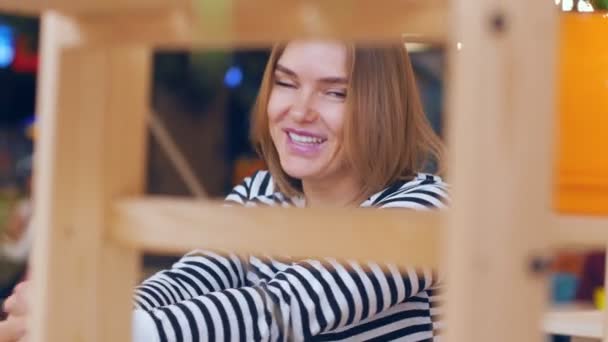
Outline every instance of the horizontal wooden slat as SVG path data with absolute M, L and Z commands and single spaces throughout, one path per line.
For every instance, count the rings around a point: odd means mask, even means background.
M 552 231 L 551 239 L 553 247 L 565 247 L 570 246 L 593 247 L 604 248 L 608 243 L 608 217 L 577 216 L 555 215 L 552 222 L 551 233 Z
M 207 248 L 246 252 L 260 252 L 285 255 L 352 257 L 379 260 L 410 260 L 427 264 L 437 264 L 438 243 L 442 213 L 432 212 L 356 210 L 339 209 L 311 210 L 260 208 L 227 208 L 214 203 L 184 199 L 158 198 L 141 199 L 122 201 L 117 207 L 116 226 L 113 231 L 116 238 L 130 245 L 153 251 L 173 253 L 179 253 L 196 248 Z M 552 219 L 550 242 L 551 247 L 604 247 L 608 241 L 608 218 L 571 217 L 556 215 Z
M 201 0 L 199 8 L 200 18 L 196 40 L 212 44 L 237 43 L 246 45 L 289 40 L 295 37 L 325 36 L 335 38 L 344 38 L 365 41 L 374 41 L 384 38 L 397 38 L 403 34 L 412 34 L 425 37 L 429 39 L 442 40 L 447 33 L 448 15 L 447 0 L 378 0 L 374 1 L 364 0 L 256 0 L 231 0 L 222 8 L 218 8 L 215 1 Z
M 120 44 L 135 43 L 168 48 L 213 47 L 247 47 L 266 46 L 274 42 L 303 37 L 323 37 L 365 41 L 374 41 L 404 36 L 411 41 L 444 42 L 447 35 L 448 13 L 447 0 L 290 0 L 227 0 L 223 1 L 207 0 L 5 0 L 0 3 L 0 11 L 31 13 L 39 13 L 45 10 L 56 10 L 79 15 L 92 43 Z
M 34 1 L 34 0 L 29 1 L 25 0 L 2 0 L 0 3 L 0 13 L 6 14 L 31 15 L 38 15 L 44 8 L 42 1 L 38 0 Z
M 133 11 L 124 11 L 117 13 L 83 14 L 77 17 L 81 30 L 86 33 L 87 43 L 93 45 L 129 45 L 134 44 L 151 46 L 163 49 L 187 49 L 196 48 L 195 35 L 197 21 L 194 13 L 182 8 L 172 9 L 153 9 Z
M 439 258 L 440 216 L 435 212 L 418 212 L 406 210 L 324 209 L 231 208 L 207 202 L 158 198 L 121 201 L 116 208 L 115 223 L 111 232 L 114 239 L 134 247 L 157 252 L 181 253 L 198 248 L 214 249 L 244 253 L 260 253 L 273 255 L 299 257 L 328 257 L 373 260 L 380 262 L 391 262 L 415 266 L 437 266 Z
M 272 45 L 272 43 L 302 37 L 323 37 L 372 42 L 403 37 L 409 41 L 439 43 L 445 42 L 448 19 L 446 0 L 382 0 L 378 1 L 358 0 L 347 1 L 307 0 L 286 1 L 282 0 L 232 0 L 218 7 L 218 2 L 203 0 L 197 7 L 176 7 L 172 9 L 158 9 L 150 8 L 142 10 L 85 14 L 79 16 L 82 27 L 87 33 L 88 42 L 99 44 L 145 44 L 166 49 L 241 47 L 246 48 Z
M 295 0 L 291 1 L 277 0 L 242 0 L 222 1 L 200 0 L 45 0 L 5 0 L 0 3 L 0 11 L 33 14 L 48 10 L 57 10 L 76 15 L 89 44 L 143 44 L 156 47 L 177 49 L 194 48 L 258 47 L 296 38 L 317 37 L 335 38 L 368 42 L 405 37 L 408 41 L 438 43 L 445 42 L 447 34 L 448 14 L 447 0 Z
M 79 14 L 106 13 L 133 10 L 160 9 L 158 8 L 166 9 L 175 8 L 179 6 L 187 6 L 191 7 L 192 0 L 2 0 L 0 3 L 0 12 L 7 13 L 38 15 L 44 11 L 51 10 L 61 11 L 66 13 Z
M 578 337 L 595 338 L 599 341 L 603 336 L 603 312 L 596 310 L 570 310 L 566 309 L 553 311 L 546 314 L 543 320 L 543 330 L 545 333 Z

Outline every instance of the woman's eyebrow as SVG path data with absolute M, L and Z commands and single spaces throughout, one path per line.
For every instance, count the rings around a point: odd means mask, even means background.
M 326 78 L 322 78 L 318 80 L 320 82 L 330 84 L 348 84 L 348 82 L 347 78 L 339 77 L 328 77 Z
M 297 74 L 293 71 L 288 68 L 283 66 L 279 64 L 277 64 L 275 70 L 275 71 L 279 71 L 284 73 L 288 75 L 293 77 L 297 77 Z
M 317 80 L 317 81 L 322 83 L 333 84 L 346 84 L 348 83 L 348 79 L 344 77 L 325 77 L 323 78 Z M 288 75 L 292 77 L 297 78 L 297 73 L 286 67 L 282 65 L 278 64 L 277 63 L 275 70 L 275 71 L 279 71 Z

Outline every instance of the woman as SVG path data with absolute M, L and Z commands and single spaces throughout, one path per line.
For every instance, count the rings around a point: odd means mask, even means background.
M 440 161 L 441 144 L 425 119 L 408 56 L 402 42 L 386 47 L 368 48 L 329 41 L 294 41 L 274 48 L 266 69 L 253 115 L 253 142 L 270 170 L 258 172 L 235 188 L 226 199 L 230 203 L 251 206 L 341 207 L 346 206 L 423 209 L 445 207 L 447 186 L 436 176 L 419 173 L 428 161 Z M 434 337 L 433 302 L 437 281 L 431 272 L 400 269 L 392 265 L 362 264 L 332 260 L 283 260 L 252 256 L 242 259 L 234 255 L 224 256 L 205 251 L 196 251 L 185 256 L 170 269 L 155 274 L 138 287 L 135 294 L 134 341 L 222 341 L 383 340 L 426 341 Z

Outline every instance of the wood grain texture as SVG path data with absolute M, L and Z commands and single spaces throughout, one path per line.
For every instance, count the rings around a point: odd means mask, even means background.
M 148 89 L 151 53 L 149 49 L 140 47 L 102 48 L 86 45 L 77 24 L 56 13 L 47 13 L 43 18 L 42 62 L 38 108 L 40 116 L 40 137 L 37 147 L 35 178 L 35 221 L 36 237 L 33 259 L 34 300 L 36 304 L 31 327 L 32 341 L 125 341 L 130 339 L 131 294 L 137 278 L 138 253 L 134 250 L 114 243 L 108 239 L 109 205 L 117 197 L 140 194 L 143 189 L 146 116 L 148 109 Z
M 130 246 L 152 251 L 178 253 L 203 248 L 243 253 L 259 253 L 273 255 L 299 257 L 332 257 L 389 262 L 412 266 L 437 266 L 439 258 L 439 240 L 441 217 L 438 213 L 395 210 L 383 210 L 355 209 L 351 210 L 325 209 L 231 208 L 202 201 L 182 200 L 171 198 L 145 198 L 121 202 L 116 208 L 115 222 L 112 234 L 116 240 Z
M 480 342 L 541 341 L 540 323 L 546 298 L 546 276 L 533 272 L 532 264 L 542 265 L 541 258 L 550 242 L 550 206 L 554 103 L 554 88 L 556 20 L 557 10 L 551 1 L 523 1 L 480 0 L 451 2 L 454 15 L 451 40 L 463 42 L 461 51 L 452 46 L 450 53 L 448 96 L 448 133 L 451 150 L 448 181 L 453 185 L 453 201 L 449 216 L 445 245 L 447 249 L 446 268 L 448 272 L 447 311 L 447 340 L 451 342 Z
M 165 49 L 204 48 L 244 48 L 267 47 L 277 42 L 300 38 L 330 38 L 372 43 L 379 41 L 405 38 L 410 41 L 438 43 L 444 43 L 447 37 L 448 9 L 446 0 L 384 0 L 380 3 L 363 0 L 297 0 L 293 1 L 271 0 L 259 0 L 254 2 L 246 0 L 218 1 L 195 1 L 191 6 L 176 6 L 168 8 L 151 6 L 139 9 L 125 9 L 118 11 L 83 12 L 78 15 L 89 40 L 97 45 L 144 44 Z

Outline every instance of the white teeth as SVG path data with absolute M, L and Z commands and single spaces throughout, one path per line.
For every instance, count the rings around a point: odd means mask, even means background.
M 307 136 L 299 135 L 295 133 L 291 132 L 289 132 L 289 137 L 295 142 L 306 144 L 319 144 L 323 142 L 324 140 L 320 138 Z

